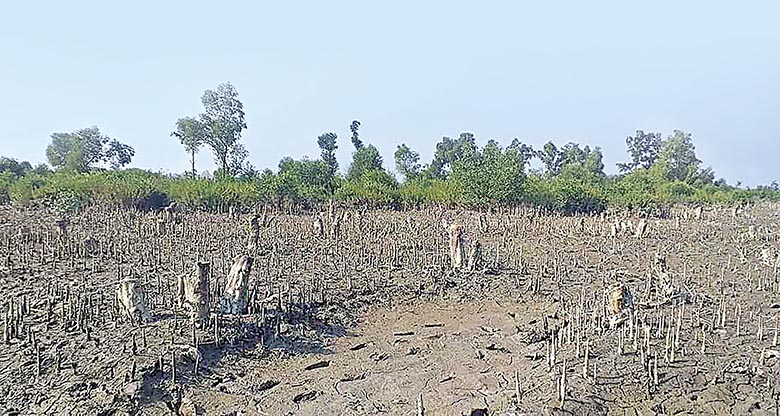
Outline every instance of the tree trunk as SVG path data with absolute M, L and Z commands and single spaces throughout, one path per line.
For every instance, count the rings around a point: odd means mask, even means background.
M 197 173 L 195 167 L 195 161 L 196 151 L 194 148 L 191 152 L 191 164 L 193 179 L 196 178 Z
M 227 176 L 231 175 L 228 169 L 227 157 L 227 153 L 225 153 L 225 155 L 220 156 L 220 163 L 222 171 L 222 174 Z

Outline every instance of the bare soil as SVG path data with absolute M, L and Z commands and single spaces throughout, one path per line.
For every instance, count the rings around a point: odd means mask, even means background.
M 525 211 L 490 213 L 444 211 L 347 213 L 336 231 L 328 214 L 321 236 L 311 217 L 268 213 L 264 219 L 251 277 L 252 295 L 247 313 L 236 317 L 217 313 L 230 263 L 246 252 L 249 218 L 184 211 L 160 226 L 163 215 L 96 207 L 68 216 L 67 232 L 61 235 L 56 224 L 63 216 L 40 209 L 0 208 L 0 414 L 137 414 L 280 415 L 357 415 L 394 414 L 458 415 L 585 414 L 778 414 L 780 354 L 777 337 L 780 309 L 780 282 L 777 259 L 780 207 L 760 204 L 734 215 L 730 207 L 708 208 L 700 219 L 693 210 L 675 209 L 668 218 L 647 218 L 647 234 L 636 236 L 636 216 L 556 217 Z M 173 298 L 177 276 L 192 273 L 197 260 L 211 262 L 211 318 L 205 328 L 195 328 Z M 467 241 L 480 240 L 483 254 L 475 271 L 450 269 L 448 235 L 442 219 L 462 225 Z M 120 279 L 139 278 L 151 316 L 148 322 L 136 325 L 124 316 L 114 297 Z M 615 318 L 607 308 L 609 289 L 624 284 L 634 300 Z M 622 317 L 613 328 L 608 321 Z

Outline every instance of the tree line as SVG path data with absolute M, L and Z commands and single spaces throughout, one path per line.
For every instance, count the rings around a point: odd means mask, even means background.
M 35 166 L 5 157 L 0 158 L 0 203 L 40 203 L 71 207 L 97 200 L 154 208 L 175 201 L 191 206 L 209 209 L 238 204 L 249 205 L 263 202 L 307 208 L 331 200 L 367 206 L 410 207 L 437 204 L 483 207 L 529 204 L 545 209 L 567 213 L 600 212 L 608 207 L 645 208 L 680 202 L 740 202 L 749 199 L 780 199 L 777 182 L 752 189 L 742 189 L 716 177 L 712 167 L 705 167 L 696 154 L 691 134 L 677 129 L 665 138 L 661 133 L 638 130 L 626 139 L 627 161 L 618 163 L 619 174 L 606 175 L 601 148 L 572 142 L 561 144 L 549 142 L 538 149 L 515 138 L 505 148 L 494 139 L 479 147 L 473 134 L 465 132 L 455 138 L 443 137 L 435 146 L 432 160 L 425 164 L 417 152 L 404 143 L 398 145 L 392 157 L 399 179 L 388 170 L 378 149 L 360 134 L 361 121 L 355 120 L 349 124 L 352 158 L 343 175 L 337 162 L 338 136 L 332 132 L 324 132 L 316 139 L 321 153 L 317 159 L 284 157 L 275 169 L 258 170 L 248 162 L 248 152 L 241 141 L 242 133 L 247 127 L 243 105 L 235 88 L 228 82 L 202 94 L 203 113 L 182 117 L 175 122 L 171 137 L 180 142 L 190 161 L 190 171 L 177 175 L 166 175 L 135 169 L 124 169 L 135 155 L 135 148 L 103 134 L 95 126 L 68 133 L 53 133 L 46 154 L 49 164 Z M 211 150 L 217 169 L 212 178 L 198 177 L 195 157 L 203 146 Z M 534 160 L 541 168 L 531 168 Z

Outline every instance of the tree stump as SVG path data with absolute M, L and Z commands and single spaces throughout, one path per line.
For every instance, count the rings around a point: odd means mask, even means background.
M 251 254 L 257 250 L 259 242 L 260 224 L 261 219 L 259 215 L 255 214 L 250 221 L 250 230 L 251 234 L 249 237 L 249 241 L 247 247 L 247 252 Z
M 197 262 L 193 273 L 189 275 L 179 276 L 177 284 L 177 291 L 179 302 L 179 306 L 187 310 L 191 320 L 196 326 L 201 327 L 205 326 L 208 322 L 209 308 L 208 296 L 209 290 L 209 283 L 208 279 L 210 268 L 210 263 L 206 262 Z
M 453 224 L 448 227 L 449 239 L 449 245 L 451 262 L 453 270 L 457 270 L 463 268 L 464 252 L 464 248 L 462 230 L 458 224 Z
M 127 317 L 132 325 L 139 324 L 147 321 L 149 317 L 145 302 L 145 295 L 142 286 L 139 285 L 137 279 L 128 279 L 120 282 L 116 293 L 118 302 L 122 307 Z
M 630 318 L 630 314 L 633 309 L 633 298 L 628 288 L 622 284 L 615 284 L 609 291 L 608 308 L 612 316 L 610 319 L 610 327 L 615 328 Z
M 160 236 L 164 235 L 166 232 L 166 219 L 164 218 L 158 218 L 157 221 L 157 235 Z
M 315 236 L 322 237 L 324 234 L 324 213 L 320 212 L 315 218 L 313 222 L 313 229 Z
M 58 237 L 63 238 L 67 236 L 67 229 L 68 223 L 69 223 L 67 219 L 61 218 L 56 221 L 57 228 L 58 232 Z
M 647 228 L 647 224 L 646 220 L 643 218 L 638 221 L 635 231 L 635 237 L 640 239 L 643 238 L 646 234 Z
M 175 213 L 178 209 L 178 207 L 176 203 L 171 203 L 163 209 L 163 211 L 165 215 L 165 221 L 168 223 L 174 223 L 176 222 Z
M 470 245 L 468 257 L 468 269 L 471 271 L 475 271 L 481 266 L 482 260 L 482 250 L 481 243 L 477 240 L 473 240 Z
M 247 305 L 249 290 L 249 277 L 253 262 L 253 258 L 245 255 L 238 257 L 232 265 L 227 279 L 225 291 L 221 303 L 221 313 L 238 315 L 243 314 Z

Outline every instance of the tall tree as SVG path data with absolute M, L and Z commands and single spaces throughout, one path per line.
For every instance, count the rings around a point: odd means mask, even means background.
M 238 93 L 231 83 L 223 83 L 218 86 L 216 90 L 206 90 L 201 99 L 205 111 L 200 116 L 200 121 L 205 129 L 204 141 L 210 147 L 223 174 L 232 175 L 241 167 L 246 156 L 246 150 L 239 141 L 243 130 L 247 128 L 243 104 L 238 98 Z
M 194 117 L 185 117 L 179 119 L 176 124 L 176 131 L 172 132 L 171 136 L 178 138 L 185 149 L 190 154 L 191 172 L 194 178 L 197 173 L 195 166 L 195 157 L 200 148 L 204 144 L 205 138 L 205 129 L 202 123 Z
M 544 146 L 542 150 L 536 152 L 536 156 L 541 160 L 545 167 L 546 173 L 550 176 L 557 176 L 565 172 L 580 174 L 593 174 L 599 176 L 605 176 L 604 171 L 603 154 L 599 146 L 592 150 L 588 145 L 581 147 L 579 143 L 570 142 L 559 148 L 552 142 L 548 142 Z
M 583 161 L 583 165 L 588 172 L 601 176 L 605 176 L 604 170 L 605 166 L 603 162 L 603 154 L 601 148 L 597 146 L 591 151 L 586 145 L 587 152 Z
M 525 167 L 535 155 L 535 151 L 532 146 L 522 143 L 519 138 L 514 138 L 511 143 L 506 150 L 512 150 L 517 152 L 522 158 L 524 166 Z
M 635 136 L 628 136 L 626 139 L 627 150 L 632 161 L 626 163 L 618 163 L 617 166 L 621 172 L 628 172 L 639 168 L 650 169 L 658 158 L 662 143 L 662 137 L 660 133 L 646 133 L 642 130 L 637 130 Z
M 107 143 L 107 148 L 105 148 L 105 160 L 110 164 L 111 168 L 115 170 L 130 163 L 134 154 L 134 149 L 128 145 L 115 140 L 112 140 Z
M 295 200 L 305 199 L 322 201 L 328 196 L 332 195 L 332 189 L 328 189 L 332 184 L 328 168 L 324 162 L 320 160 L 311 160 L 304 158 L 301 160 L 295 160 L 290 157 L 285 157 L 279 163 L 279 172 L 277 176 L 276 187 L 276 193 L 280 196 Z
M 411 149 L 405 144 L 400 144 L 394 154 L 396 168 L 404 177 L 407 181 L 416 177 L 419 173 L 421 167 L 419 163 L 420 157 L 419 153 Z
M 360 150 L 363 146 L 363 144 L 359 137 L 359 128 L 361 124 L 359 120 L 353 120 L 350 126 L 350 130 L 352 134 L 351 141 L 356 150 Z
M 359 136 L 358 130 L 361 124 L 358 120 L 354 120 L 349 127 L 352 133 L 351 141 L 356 150 L 353 154 L 353 159 L 348 169 L 346 178 L 350 181 L 355 181 L 359 179 L 368 172 L 375 171 L 384 171 L 382 167 L 383 160 L 381 155 L 376 147 L 372 145 L 365 146 Z
M 327 132 L 318 136 L 318 145 L 321 150 L 321 158 L 326 165 L 331 176 L 336 174 L 338 170 L 338 163 L 336 155 L 336 150 L 338 149 L 337 140 L 337 135 L 332 132 Z
M 332 195 L 335 189 L 336 183 L 336 176 L 338 169 L 338 163 L 336 155 L 336 151 L 338 147 L 337 142 L 337 135 L 332 132 L 326 132 L 318 137 L 318 145 L 321 150 L 321 158 L 326 168 L 326 188 L 328 195 Z
M 519 201 L 522 196 L 522 190 L 525 177 L 524 169 L 527 163 L 529 155 L 522 152 L 519 142 L 505 150 L 494 140 L 489 140 L 482 150 L 478 150 L 467 157 L 461 158 L 454 163 L 451 175 L 451 179 L 460 191 L 467 202 L 479 204 L 511 203 Z
M 47 159 L 54 168 L 80 172 L 88 171 L 100 163 L 108 162 L 114 170 L 130 163 L 135 153 L 132 147 L 102 134 L 97 127 L 93 127 L 82 129 L 72 133 L 55 133 L 51 134 L 52 141 L 46 150 Z
M 473 134 L 468 132 L 463 132 L 454 140 L 445 136 L 436 146 L 433 160 L 428 169 L 428 174 L 435 178 L 445 178 L 453 169 L 454 164 L 460 161 L 474 157 L 479 151 Z
M 697 181 L 701 181 L 711 183 L 714 178 L 714 173 L 709 169 L 702 171 L 698 170 L 702 162 L 697 157 L 695 153 L 695 147 L 692 141 L 691 134 L 679 130 L 675 130 L 672 136 L 663 142 L 658 158 L 653 167 L 659 171 L 667 180 L 675 180 L 684 181 L 692 184 Z
M 553 142 L 550 141 L 545 144 L 542 149 L 537 151 L 536 155 L 544 165 L 545 171 L 548 175 L 556 175 L 560 173 L 561 165 L 561 157 L 558 149 Z

